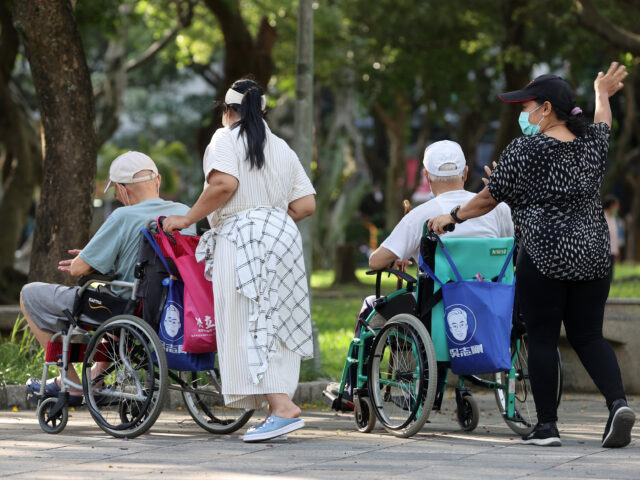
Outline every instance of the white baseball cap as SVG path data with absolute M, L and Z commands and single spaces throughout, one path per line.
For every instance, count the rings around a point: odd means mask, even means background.
M 458 143 L 448 140 L 442 140 L 431 144 L 425 150 L 423 164 L 429 174 L 442 177 L 451 176 L 460 176 L 466 167 L 466 160 L 462 149 Z M 444 164 L 453 164 L 457 167 L 453 170 L 439 170 Z
M 127 184 L 143 182 L 158 177 L 158 170 L 156 165 L 150 157 L 140 152 L 134 151 L 129 151 L 114 159 L 110 167 L 109 174 L 109 181 L 104 191 L 106 193 L 112 183 L 116 183 Z M 145 176 L 134 178 L 134 175 L 145 170 L 154 172 Z

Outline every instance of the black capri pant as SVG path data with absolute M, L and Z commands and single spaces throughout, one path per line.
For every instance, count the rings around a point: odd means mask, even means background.
M 557 384 L 556 351 L 562 322 L 564 322 L 568 340 L 596 385 L 605 398 L 608 406 L 616 399 L 625 398 L 619 366 L 612 347 L 603 337 L 602 331 L 605 303 L 609 293 L 610 277 L 591 281 L 571 281 L 551 279 L 541 274 L 523 248 L 518 255 L 516 277 L 520 309 L 527 327 L 529 343 L 529 373 L 539 423 L 557 422 Z

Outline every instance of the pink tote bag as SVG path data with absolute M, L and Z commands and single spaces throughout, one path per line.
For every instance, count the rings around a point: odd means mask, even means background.
M 205 264 L 196 261 L 194 252 L 200 237 L 183 236 L 177 231 L 170 236 L 160 227 L 157 239 L 164 254 L 174 261 L 184 284 L 184 336 L 183 351 L 190 353 L 205 353 L 217 351 L 214 315 L 214 301 L 211 281 L 206 279 L 204 273 Z M 159 227 L 162 217 L 157 220 Z

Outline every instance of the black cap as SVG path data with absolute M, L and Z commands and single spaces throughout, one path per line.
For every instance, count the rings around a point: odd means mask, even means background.
M 499 98 L 504 101 L 510 103 L 521 103 L 532 100 L 542 103 L 549 101 L 554 109 L 568 115 L 575 106 L 575 98 L 573 90 L 567 82 L 562 78 L 556 75 L 548 74 L 544 74 L 536 78 L 525 87 L 523 89 L 499 94 Z

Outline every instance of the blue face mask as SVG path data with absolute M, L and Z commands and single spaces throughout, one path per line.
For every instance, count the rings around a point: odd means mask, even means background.
M 518 121 L 523 134 L 528 135 L 532 135 L 540 133 L 540 125 L 544 117 L 544 115 L 536 125 L 532 125 L 529 121 L 529 115 L 539 109 L 543 105 L 539 105 L 537 108 L 530 112 L 521 112 Z

